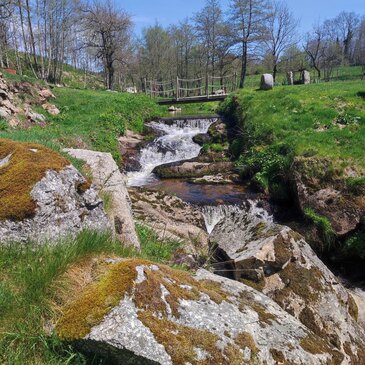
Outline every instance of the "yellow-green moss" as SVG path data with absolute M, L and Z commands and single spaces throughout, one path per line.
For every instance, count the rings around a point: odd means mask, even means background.
M 179 318 L 179 304 L 182 299 L 191 300 L 198 300 L 203 292 L 218 304 L 228 299 L 220 284 L 208 280 L 197 281 L 187 272 L 172 269 L 164 265 L 159 265 L 159 270 L 155 270 L 152 262 L 138 259 L 130 259 L 111 265 L 104 275 L 84 290 L 79 297 L 63 309 L 63 315 L 56 325 L 56 332 L 63 340 L 74 341 L 80 340 L 90 332 L 91 328 L 100 323 L 103 319 L 120 301 L 126 294 L 132 296 L 135 304 L 138 309 L 138 317 L 152 332 L 156 338 L 166 349 L 176 365 L 183 364 L 190 362 L 198 365 L 217 364 L 238 365 L 243 363 L 243 356 L 239 346 L 233 342 L 227 346 L 223 351 L 216 346 L 219 337 L 211 332 L 195 329 L 178 324 L 174 321 L 169 320 L 166 302 L 168 303 L 175 318 Z M 209 359 L 197 363 L 195 348 L 200 348 L 209 354 Z M 136 284 L 138 266 L 144 266 L 144 280 Z M 165 286 L 169 293 L 164 299 L 161 290 L 161 284 Z
M 5 139 L 0 139 L 0 161 L 10 155 L 10 162 L 2 167 L 0 167 L 0 220 L 10 219 L 15 220 L 20 220 L 30 217 L 35 213 L 36 205 L 30 194 L 33 186 L 45 176 L 46 171 L 50 170 L 59 171 L 71 163 L 54 151 L 38 144 L 16 142 Z
M 160 319 L 147 311 L 139 313 L 139 319 L 152 331 L 158 342 L 164 346 L 167 352 L 172 357 L 172 362 L 176 365 L 184 365 L 188 363 L 199 365 L 219 364 L 222 365 L 241 365 L 243 362 L 243 356 L 238 347 L 232 344 L 227 346 L 225 351 L 221 351 L 216 345 L 219 337 L 211 332 L 192 328 L 177 324 L 165 318 Z M 208 359 L 200 361 L 196 360 L 195 348 L 199 348 L 210 354 Z
M 84 291 L 80 297 L 64 309 L 62 317 L 57 324 L 56 329 L 59 336 L 65 340 L 75 340 L 80 339 L 87 335 L 92 327 L 100 323 L 104 317 L 117 305 L 125 293 L 127 293 L 132 289 L 137 273 L 135 269 L 135 265 L 140 265 L 145 262 L 141 260 L 129 260 L 111 266 L 109 271 L 97 282 L 93 284 Z

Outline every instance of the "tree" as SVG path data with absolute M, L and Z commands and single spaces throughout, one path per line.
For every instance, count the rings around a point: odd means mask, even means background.
M 247 71 L 249 50 L 251 43 L 257 42 L 261 38 L 262 27 L 262 23 L 267 16 L 266 7 L 267 9 L 267 2 L 260 0 L 230 0 L 230 25 L 231 23 L 233 37 L 232 44 L 240 46 L 241 60 L 240 89 L 244 87 Z
M 287 49 L 297 43 L 296 40 L 296 33 L 298 22 L 290 11 L 286 3 L 274 0 L 270 6 L 270 13 L 264 25 L 264 31 L 263 42 L 265 50 L 270 53 L 274 80 L 275 82 L 278 71 L 278 66 L 281 54 Z
M 208 76 L 210 66 L 212 74 L 214 77 L 217 58 L 217 50 L 219 46 L 220 37 L 223 27 L 223 14 L 218 0 L 206 0 L 206 5 L 200 12 L 195 15 L 195 25 L 198 37 L 203 47 L 205 59 L 205 69 L 206 79 Z
M 94 50 L 96 58 L 101 61 L 104 69 L 105 79 L 105 86 L 109 89 L 113 89 L 115 66 L 117 62 L 125 63 L 124 52 L 128 47 L 130 41 L 132 24 L 130 16 L 123 11 L 115 7 L 111 0 L 104 1 L 98 0 L 82 8 L 83 17 L 82 15 L 83 26 L 86 36 L 86 46 Z
M 357 30 L 360 23 L 360 19 L 358 15 L 353 12 L 341 12 L 335 19 L 335 23 L 339 33 L 340 39 L 343 45 L 343 54 L 344 58 L 347 62 L 351 63 L 353 59 L 353 42 L 355 35 L 356 30 Z
M 321 67 L 320 69 L 321 58 L 323 55 L 323 50 L 325 46 L 325 35 L 323 27 L 319 24 L 314 26 L 312 33 L 307 33 L 306 37 L 306 41 L 304 47 L 304 49 L 309 58 L 310 64 L 317 72 L 318 79 L 322 78 L 321 77 Z

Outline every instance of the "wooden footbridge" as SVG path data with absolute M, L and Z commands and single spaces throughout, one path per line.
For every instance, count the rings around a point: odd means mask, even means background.
M 195 103 L 224 100 L 228 94 L 234 91 L 238 88 L 236 75 L 226 76 L 212 76 L 208 75 L 206 78 L 186 79 L 182 79 L 178 77 L 174 80 L 166 81 L 149 81 L 145 79 L 145 93 L 152 97 L 157 97 L 160 105 Z

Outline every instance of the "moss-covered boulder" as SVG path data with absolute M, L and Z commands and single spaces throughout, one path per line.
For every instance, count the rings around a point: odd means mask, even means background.
M 85 228 L 98 229 L 108 229 L 108 223 L 103 208 L 102 202 L 88 182 L 66 159 L 54 151 L 38 144 L 16 142 L 5 139 L 0 139 L 0 242 L 19 240 L 45 240 L 75 233 Z
M 245 210 L 240 211 L 228 212 L 224 220 L 217 224 L 210 236 L 210 240 L 214 247 L 214 252 L 230 264 L 226 272 L 234 279 L 245 283 L 257 289 L 271 298 L 290 314 L 295 317 L 320 337 L 325 339 L 341 352 L 344 358 L 339 364 L 365 363 L 365 332 L 357 322 L 357 307 L 352 297 L 336 278 L 317 256 L 301 236 L 287 227 L 278 225 L 260 218 Z
M 109 364 L 114 364 L 213 365 L 274 364 L 279 363 L 304 365 L 334 365 L 341 364 L 343 356 L 329 343 L 316 335 L 266 296 L 243 284 L 200 270 L 195 277 L 186 272 L 174 270 L 169 267 L 135 259 L 126 260 L 114 259 L 100 272 L 96 281 L 88 286 L 65 306 L 56 326 L 56 332 L 63 340 L 92 355 L 99 355 Z

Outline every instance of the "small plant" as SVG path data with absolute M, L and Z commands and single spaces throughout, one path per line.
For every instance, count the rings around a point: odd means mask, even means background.
M 8 123 L 5 121 L 7 120 L 1 119 L 0 120 L 0 131 L 7 131 L 9 126 L 8 127 Z
M 323 241 L 327 247 L 327 249 L 331 248 L 335 242 L 336 234 L 329 219 L 323 216 L 316 213 L 313 209 L 309 208 L 305 208 L 304 213 L 306 218 L 316 226 Z
M 356 195 L 360 195 L 365 194 L 365 177 L 351 177 L 346 180 L 346 184 L 348 189 L 352 194 Z

